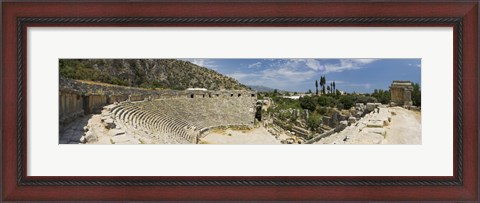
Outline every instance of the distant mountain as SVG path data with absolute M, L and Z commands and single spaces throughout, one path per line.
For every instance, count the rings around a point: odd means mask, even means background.
M 259 85 L 248 85 L 249 88 L 258 92 L 274 92 L 275 89 L 273 88 L 268 87 Z M 284 93 L 289 91 L 284 90 L 280 90 L 278 89 L 276 90 L 280 93 Z
M 155 88 L 183 90 L 189 88 L 205 88 L 211 90 L 243 90 L 250 89 L 233 78 L 225 76 L 213 70 L 199 66 L 189 62 L 175 59 L 60 59 L 59 64 L 60 76 L 71 79 L 93 81 L 125 86 L 145 88 Z
M 269 87 L 257 85 L 249 85 L 247 86 L 254 90 L 258 92 L 273 92 L 274 90 L 274 89 Z

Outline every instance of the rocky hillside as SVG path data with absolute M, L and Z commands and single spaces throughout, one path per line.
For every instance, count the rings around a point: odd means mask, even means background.
M 184 61 L 172 59 L 60 59 L 60 76 L 72 79 L 81 80 L 86 80 L 133 87 L 183 90 L 187 88 L 206 88 L 210 90 L 220 90 L 224 89 L 231 90 L 245 90 L 249 88 L 232 78 L 223 75 L 213 70 L 209 69 Z

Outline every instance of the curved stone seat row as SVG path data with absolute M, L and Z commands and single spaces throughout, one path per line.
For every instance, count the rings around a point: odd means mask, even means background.
M 123 102 L 110 109 L 111 115 L 116 121 L 123 123 L 126 127 L 145 131 L 145 133 L 152 135 L 153 139 L 157 139 L 161 143 L 196 143 L 201 130 L 218 126 L 243 125 L 252 125 L 254 118 L 254 112 L 251 112 L 255 105 L 255 99 L 250 99 L 231 97 L 233 98 L 196 98 L 186 99 L 182 98 L 160 99 L 150 101 L 128 102 Z
M 170 143 L 192 143 L 196 142 L 196 136 L 189 134 L 184 130 L 180 124 L 185 122 L 175 122 L 175 120 L 169 116 L 158 111 L 151 110 L 140 108 L 141 106 L 134 103 L 123 103 L 112 109 L 112 114 L 117 121 L 123 122 L 126 126 L 138 129 L 143 129 L 147 131 L 152 134 L 160 140 L 166 140 Z

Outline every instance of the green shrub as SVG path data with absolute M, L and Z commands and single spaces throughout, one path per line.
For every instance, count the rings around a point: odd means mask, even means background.
M 352 95 L 348 95 L 348 94 L 346 95 L 341 95 L 339 100 L 339 104 L 343 105 L 343 109 L 350 109 L 354 104 L 354 97 Z
M 300 105 L 303 109 L 307 109 L 311 111 L 314 111 L 316 108 L 316 98 L 314 97 L 306 96 L 299 98 Z
M 307 126 L 308 126 L 310 130 L 315 131 L 316 131 L 319 126 L 320 128 L 321 122 L 321 117 L 320 115 L 316 113 L 312 113 L 307 120 Z

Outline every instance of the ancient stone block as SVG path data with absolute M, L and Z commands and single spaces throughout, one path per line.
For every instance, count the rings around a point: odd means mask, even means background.
M 351 116 L 350 118 L 349 116 L 348 122 L 351 124 L 355 123 L 357 120 L 355 117 Z
M 407 106 L 407 107 L 412 105 L 411 94 L 413 90 L 413 86 L 411 82 L 409 81 L 393 81 L 392 85 L 390 86 L 391 100 L 391 104 L 389 105 L 396 106 Z
M 376 107 L 377 105 L 374 103 L 367 103 L 366 108 L 367 111 L 369 112 L 373 111 Z
M 383 128 L 384 124 L 384 121 L 380 120 L 371 120 L 367 122 L 367 127 L 378 128 Z
M 348 122 L 346 121 L 340 121 L 338 126 L 335 128 L 335 132 L 339 132 L 343 130 L 348 126 Z
M 372 133 L 381 135 L 385 137 L 386 135 L 386 130 L 383 128 L 365 128 L 361 130 L 368 133 Z
M 355 115 L 356 118 L 359 118 L 363 116 L 364 112 L 362 111 L 358 111 Z
M 140 144 L 140 141 L 139 141 L 133 137 L 128 135 L 123 134 L 123 135 L 116 136 L 110 139 L 116 144 Z
M 85 143 L 86 141 L 86 140 L 85 136 L 82 136 L 79 141 L 81 142 L 79 143 Z
M 125 131 L 123 130 L 117 129 L 113 129 L 109 131 L 109 135 L 113 136 L 117 136 L 120 135 L 125 134 Z
M 87 142 L 94 142 L 98 140 L 97 136 L 93 133 L 93 132 L 89 131 L 85 134 L 85 138 Z
M 107 118 L 109 119 L 104 120 L 105 127 L 109 129 L 114 129 L 116 126 L 116 124 L 115 124 L 113 119 L 111 118 Z

